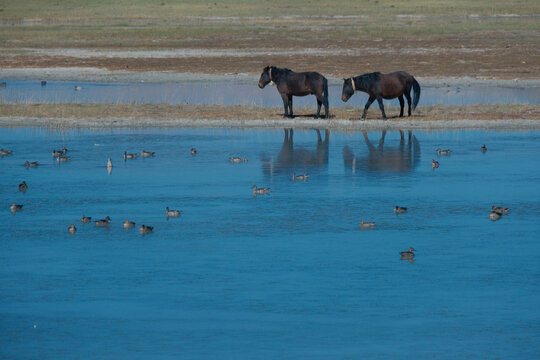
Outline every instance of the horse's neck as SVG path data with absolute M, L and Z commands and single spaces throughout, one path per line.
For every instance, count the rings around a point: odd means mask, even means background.
M 364 77 L 362 76 L 356 76 L 358 77 L 354 77 L 353 79 L 355 83 L 355 89 L 357 90 L 364 91 L 366 90 L 368 86 L 367 85 Z
M 271 78 L 274 83 L 278 83 L 281 79 L 284 79 L 287 75 L 288 71 L 285 69 L 279 68 L 276 68 L 272 69 L 272 76 Z

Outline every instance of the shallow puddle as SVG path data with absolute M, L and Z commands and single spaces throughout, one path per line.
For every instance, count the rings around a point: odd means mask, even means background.
M 0 130 L 0 147 L 13 150 L 13 155 L 0 158 L 0 192 L 3 229 L 0 242 L 0 339 L 4 356 L 36 358 L 48 353 L 58 357 L 83 358 L 90 353 L 99 358 L 123 358 L 127 352 L 149 357 L 219 358 L 376 358 L 384 345 L 397 359 L 405 348 L 418 359 L 453 353 L 458 358 L 533 358 L 540 349 L 537 341 L 540 294 L 538 255 L 540 251 L 539 131 L 515 132 L 464 131 L 434 132 L 342 133 L 203 129 L 74 130 L 63 133 L 37 128 Z M 112 217 L 109 229 L 79 222 L 82 214 L 97 219 Z M 52 148 L 68 147 L 71 162 L 58 164 L 51 155 Z M 489 220 L 491 205 L 510 207 L 511 212 L 495 223 Z M 414 246 L 416 262 L 401 261 L 399 252 Z M 270 188 L 270 195 L 253 196 L 253 185 Z M 154 226 L 154 232 L 143 237 L 136 230 L 142 224 Z M 179 218 L 166 218 L 165 206 L 183 211 Z M 374 230 L 360 230 L 359 220 L 377 222 Z M 291 172 L 310 174 L 308 181 L 292 181 Z M 12 215 L 8 206 L 13 202 L 25 205 L 22 211 Z M 138 159 L 123 161 L 123 151 L 140 153 Z M 125 218 L 136 222 L 135 228 L 127 231 L 121 226 Z M 436 148 L 451 148 L 451 156 L 437 156 Z M 140 158 L 141 149 L 157 152 L 153 158 Z M 394 215 L 395 205 L 408 207 L 407 214 Z M 25 169 L 24 161 L 40 161 L 38 168 Z M 230 156 L 246 157 L 248 162 L 230 163 Z M 25 179 L 29 190 L 20 193 L 16 186 Z M 66 231 L 71 222 L 79 229 L 73 237 Z M 109 156 L 114 164 L 110 175 L 105 167 Z M 440 167 L 432 172 L 431 159 L 439 160 Z M 487 153 L 479 150 L 486 143 Z
M 95 103 L 130 104 L 156 104 L 160 103 L 173 104 L 212 105 L 246 105 L 271 107 L 283 105 L 282 100 L 275 88 L 269 86 L 261 90 L 256 83 L 250 84 L 227 82 L 213 82 L 145 83 L 95 83 L 49 82 L 44 87 L 37 81 L 23 81 L 13 80 L 8 82 L 6 88 L 0 88 L 0 102 L 9 103 Z M 539 104 L 540 88 L 470 87 L 457 88 L 453 87 L 424 87 L 422 91 L 419 105 L 427 106 L 436 104 L 453 105 L 484 104 Z M 341 101 L 341 86 L 329 86 L 329 99 L 330 107 L 340 107 L 346 105 L 355 106 L 363 108 L 368 97 L 366 93 L 357 92 L 346 104 Z M 314 96 L 305 97 L 294 97 L 294 106 L 303 107 L 317 106 Z M 397 100 L 385 100 L 385 104 L 400 105 Z M 74 90 L 77 85 L 82 90 Z

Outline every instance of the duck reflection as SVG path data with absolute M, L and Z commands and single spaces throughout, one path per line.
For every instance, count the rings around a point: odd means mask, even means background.
M 408 131 L 408 140 L 405 141 L 404 131 L 400 130 L 400 142 L 397 149 L 385 148 L 384 144 L 386 136 L 386 130 L 383 130 L 377 146 L 374 146 L 368 137 L 367 132 L 363 132 L 364 139 L 369 151 L 367 155 L 356 155 L 347 145 L 342 150 L 345 167 L 351 169 L 353 173 L 357 171 L 374 172 L 407 172 L 411 171 L 419 164 L 420 156 L 420 145 L 417 139 L 412 133 L 412 131 Z
M 276 158 L 272 157 L 267 157 L 264 153 L 261 157 L 263 172 L 266 175 L 272 176 L 276 174 L 287 174 L 289 177 L 293 171 L 301 172 L 307 167 L 327 166 L 328 162 L 329 136 L 330 134 L 328 130 L 325 130 L 324 141 L 320 130 L 316 129 L 317 141 L 315 149 L 299 148 L 294 147 L 293 137 L 294 133 L 293 129 L 284 129 L 284 137 L 281 149 Z

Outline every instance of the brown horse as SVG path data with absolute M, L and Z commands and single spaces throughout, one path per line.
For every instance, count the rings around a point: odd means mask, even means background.
M 410 97 L 411 87 L 414 91 L 414 98 L 412 102 L 412 110 L 416 109 L 420 96 L 420 85 L 412 75 L 402 71 L 385 74 L 378 72 L 365 74 L 347 79 L 344 79 L 342 94 L 342 100 L 345 102 L 353 95 L 356 90 L 365 92 L 369 94 L 369 98 L 365 105 L 362 120 L 365 119 L 368 109 L 374 100 L 377 99 L 382 115 L 383 120 L 387 120 L 382 99 L 393 99 L 397 97 L 400 103 L 400 117 L 403 117 L 404 103 L 403 95 L 406 97 L 408 104 L 408 115 L 411 116 L 411 95 Z
M 258 85 L 261 89 L 271 82 L 275 83 L 278 91 L 282 98 L 285 110 L 284 117 L 289 117 L 293 118 L 293 105 L 292 96 L 298 96 L 315 95 L 317 100 L 317 109 L 316 118 L 320 116 L 321 105 L 325 106 L 325 118 L 328 118 L 328 91 L 327 78 L 316 72 L 305 72 L 297 73 L 285 68 L 278 68 L 274 66 L 268 66 L 264 68 L 259 80 Z

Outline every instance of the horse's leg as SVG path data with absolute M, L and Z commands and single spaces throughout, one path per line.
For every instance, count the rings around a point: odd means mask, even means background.
M 291 118 L 295 117 L 293 115 L 293 96 L 291 95 L 290 94 L 288 98 L 289 104 L 289 114 L 290 118 Z
M 408 116 L 411 116 L 411 105 L 410 88 L 407 92 L 406 90 L 404 94 L 407 100 L 408 104 Z
M 379 141 L 378 148 L 379 152 L 382 152 L 383 150 L 386 133 L 386 130 L 383 130 L 381 134 L 381 137 Z
M 317 97 L 317 112 L 315 118 L 318 119 L 320 115 L 320 111 L 322 104 L 322 103 Z
M 400 109 L 400 113 L 399 117 L 403 117 L 404 105 L 404 100 L 403 95 L 400 95 L 399 97 Z
M 288 110 L 289 106 L 288 101 L 288 96 L 285 94 L 281 94 L 284 106 L 284 117 L 288 117 Z
M 369 99 L 368 100 L 365 105 L 363 114 L 361 120 L 365 120 L 367 112 L 368 109 L 375 99 L 376 98 L 370 95 Z
M 377 97 L 377 102 L 378 100 L 379 107 L 382 113 L 382 119 L 385 120 L 386 120 L 386 114 L 385 114 L 383 102 L 382 97 L 378 96 L 380 97 Z

